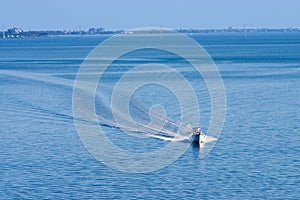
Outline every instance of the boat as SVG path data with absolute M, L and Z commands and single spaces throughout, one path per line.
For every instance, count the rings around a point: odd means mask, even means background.
M 196 127 L 192 129 L 194 130 L 191 135 L 191 139 L 192 143 L 201 144 L 203 144 L 205 142 L 206 136 L 201 130 L 200 127 Z

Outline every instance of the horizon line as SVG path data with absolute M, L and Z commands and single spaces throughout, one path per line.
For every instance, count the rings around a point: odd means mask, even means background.
M 141 28 L 162 28 L 174 30 L 219 30 L 238 29 L 248 30 L 255 29 L 278 29 L 276 30 L 283 29 L 300 29 L 300 27 L 287 26 L 285 27 L 259 27 L 251 26 L 253 27 L 247 26 L 249 27 L 235 26 L 220 27 L 208 28 L 194 28 L 196 27 L 185 28 L 181 27 L 177 28 L 172 28 L 160 26 L 155 27 L 155 26 L 151 27 L 138 27 Z M 3 30 L 2 28 L 1 32 L 6 30 L 18 28 L 18 29 L 22 29 L 24 31 L 81 31 L 88 30 L 94 28 L 101 28 L 106 31 L 127 31 L 137 29 L 135 28 L 130 28 L 126 29 L 118 28 L 107 29 L 103 27 L 99 26 L 92 26 L 87 28 L 83 28 L 79 27 L 77 29 L 51 28 L 32 28 L 34 29 L 27 28 L 23 28 L 19 26 L 11 26 L 8 28 L 2 26 Z

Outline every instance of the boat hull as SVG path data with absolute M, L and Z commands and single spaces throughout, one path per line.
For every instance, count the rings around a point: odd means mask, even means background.
M 196 133 L 198 134 L 193 134 L 192 136 L 192 140 L 191 138 L 192 143 L 203 144 L 205 142 L 206 136 L 205 134 L 200 134 Z
M 194 134 L 192 138 L 192 143 L 199 143 L 200 139 L 200 134 Z

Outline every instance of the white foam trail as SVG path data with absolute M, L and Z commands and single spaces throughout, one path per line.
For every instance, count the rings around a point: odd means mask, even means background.
M 154 113 L 156 112 L 149 113 L 148 108 L 138 101 L 137 99 L 133 98 L 133 103 L 136 108 L 145 116 L 149 114 L 151 118 L 150 124 L 147 120 L 142 120 L 138 123 L 133 123 L 129 120 L 127 115 L 119 112 L 118 114 L 122 119 L 122 124 L 115 123 L 114 119 L 110 119 L 104 116 L 97 115 L 98 122 L 92 122 L 95 123 L 99 123 L 129 131 L 134 132 L 147 134 L 147 136 L 153 137 L 164 140 L 175 141 L 182 141 L 187 140 L 191 130 L 192 130 L 192 126 L 179 121 L 174 120 L 167 118 L 159 113 Z M 68 87 L 73 88 L 74 80 L 67 79 L 56 77 L 50 74 L 25 72 L 8 70 L 0 70 L 0 75 L 12 76 L 32 80 L 61 85 Z M 111 102 L 106 102 L 107 98 L 107 93 L 114 88 L 112 86 L 101 83 L 101 87 L 102 85 L 107 91 L 96 92 L 96 98 L 100 101 L 102 105 L 105 109 L 110 110 Z M 88 119 L 84 119 L 90 121 L 94 118 L 90 116 L 95 114 L 94 113 L 86 114 Z M 160 123 L 168 123 L 170 127 L 169 128 L 163 128 Z M 178 135 L 176 131 L 181 130 L 182 135 Z M 85 113 L 90 111 L 85 111 L 83 107 L 82 109 Z M 86 90 L 89 88 L 82 88 Z M 89 92 L 95 92 L 93 91 L 86 91 Z
M 206 136 L 205 141 L 205 143 L 208 143 L 217 141 L 217 138 L 210 136 Z
M 175 137 L 174 138 L 170 137 L 163 136 L 151 134 L 146 134 L 146 136 L 155 138 L 160 139 L 166 141 L 177 141 L 175 142 L 184 141 L 189 141 L 190 139 L 191 138 L 187 136 Z
M 65 79 L 52 76 L 48 74 L 38 73 L 34 73 L 18 71 L 4 70 L 0 70 L 0 74 L 4 75 L 17 77 L 26 79 L 39 81 L 47 83 L 51 83 L 59 85 L 70 86 L 68 87 L 73 87 L 73 80 Z

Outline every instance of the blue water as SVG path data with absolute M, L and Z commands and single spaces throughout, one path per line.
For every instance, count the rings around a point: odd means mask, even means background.
M 224 82 L 227 98 L 226 119 L 222 133 L 215 147 L 204 159 L 199 159 L 199 148 L 191 146 L 179 159 L 172 164 L 155 172 L 140 174 L 125 173 L 111 168 L 94 159 L 84 147 L 75 129 L 72 114 L 72 84 L 80 65 L 89 52 L 107 37 L 88 37 L 84 38 L 70 37 L 42 38 L 34 39 L 0 40 L 0 192 L 1 199 L 157 199 L 296 199 L 300 198 L 299 186 L 300 182 L 300 159 L 299 155 L 300 143 L 300 33 L 249 33 L 246 40 L 239 32 L 229 34 L 201 34 L 191 36 L 202 44 L 212 57 L 218 66 Z M 204 110 L 201 120 L 204 130 L 208 127 L 210 110 Z M 151 140 L 146 147 L 149 151 L 164 143 L 159 140 Z M 119 144 L 128 150 L 141 150 L 124 138 L 125 143 Z M 60 83 L 54 78 L 59 78 Z

